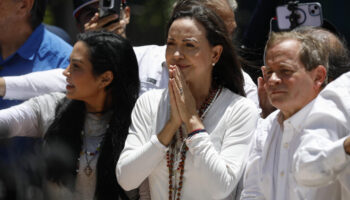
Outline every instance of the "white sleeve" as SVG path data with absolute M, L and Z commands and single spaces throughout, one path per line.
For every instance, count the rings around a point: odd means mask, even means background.
M 242 70 L 243 75 L 244 79 L 244 90 L 246 94 L 246 97 L 254 102 L 258 109 L 260 107 L 259 104 L 258 94 L 257 87 L 256 85 L 248 74 Z
M 324 136 L 327 134 L 337 134 L 326 130 L 317 130 L 313 130 L 313 133 L 306 133 L 302 138 L 299 148 L 296 152 L 294 156 L 294 163 L 293 165 L 295 169 L 294 175 L 297 183 L 306 186 L 317 187 L 326 185 L 334 181 L 339 175 L 346 166 L 350 164 L 350 156 L 346 154 L 345 150 L 343 145 L 344 141 L 347 137 L 341 138 L 338 140 L 333 140 Z
M 151 113 L 151 101 L 145 98 L 151 98 L 147 96 L 143 95 L 138 99 L 131 115 L 132 123 L 129 129 L 129 134 L 126 140 L 124 149 L 121 154 L 116 167 L 116 173 L 119 184 L 127 191 L 139 187 L 142 182 L 150 175 L 153 170 L 164 158 L 167 148 L 160 143 L 156 135 L 152 135 L 152 120 L 155 120 Z
M 252 144 L 251 149 L 246 166 L 243 178 L 243 190 L 240 197 L 241 200 L 260 200 L 264 199 L 264 197 L 261 193 L 259 183 L 258 185 L 260 175 L 259 170 L 263 147 L 262 137 L 261 133 L 258 128 L 254 135 L 254 139 Z
M 307 119 L 305 129 L 298 148 L 294 156 L 293 161 L 294 176 L 298 184 L 306 186 L 322 186 L 330 183 L 338 177 L 350 162 L 350 156 L 346 154 L 343 144 L 345 139 L 350 136 L 350 109 L 349 105 L 350 99 L 349 81 L 344 80 L 345 76 L 342 77 L 329 84 L 320 94 L 316 99 L 311 111 Z
M 55 110 L 57 102 L 65 95 L 60 93 L 52 94 L 45 95 L 33 98 L 19 105 L 11 107 L 6 109 L 0 110 L 0 129 L 1 137 L 25 136 L 34 137 L 42 137 L 53 120 L 55 115 Z
M 194 162 L 199 163 L 200 168 L 201 178 L 211 185 L 210 190 L 213 199 L 224 199 L 234 190 L 241 178 L 247 158 L 252 137 L 252 134 L 256 127 L 258 116 L 258 112 L 254 104 L 249 102 L 249 104 L 246 99 L 239 108 L 241 109 L 227 110 L 231 114 L 225 119 L 227 126 L 222 128 L 225 132 L 220 151 L 216 150 L 212 142 L 211 142 L 209 134 L 205 132 L 196 134 L 186 141 L 189 151 L 194 156 Z
M 17 100 L 26 100 L 33 97 L 48 93 L 55 92 L 65 92 L 66 80 L 62 73 L 63 73 L 64 69 L 57 69 L 49 70 L 45 71 L 35 72 L 20 76 L 4 77 L 6 87 L 6 91 L 4 99 Z

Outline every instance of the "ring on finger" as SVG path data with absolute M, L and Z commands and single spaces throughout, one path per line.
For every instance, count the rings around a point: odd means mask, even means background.
M 183 88 L 179 88 L 180 95 L 184 94 L 183 93 Z

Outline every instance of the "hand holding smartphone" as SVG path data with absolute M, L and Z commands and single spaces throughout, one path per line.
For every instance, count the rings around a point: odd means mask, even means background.
M 102 18 L 112 14 L 118 14 L 118 16 L 120 16 L 121 0 L 100 0 L 99 3 L 99 17 Z

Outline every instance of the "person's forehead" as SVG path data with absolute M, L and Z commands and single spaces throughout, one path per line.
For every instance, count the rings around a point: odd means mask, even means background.
M 199 36 L 205 37 L 205 33 L 206 33 L 204 26 L 196 20 L 192 18 L 184 17 L 185 18 L 180 18 L 175 20 L 170 27 L 169 31 L 169 35 L 173 36 L 187 36 L 191 35 L 192 36 L 196 36 L 201 37 Z
M 300 54 L 299 56 L 300 48 L 300 44 L 298 41 L 294 40 L 284 40 L 282 41 L 277 43 L 273 45 L 268 49 L 267 50 L 265 59 L 265 65 L 267 66 L 272 65 L 278 63 L 288 63 L 295 64 L 299 63 L 300 59 Z
M 267 55 L 274 56 L 277 54 L 291 54 L 298 53 L 300 49 L 301 45 L 299 41 L 293 39 L 289 39 L 287 38 L 276 42 L 270 46 L 267 50 Z

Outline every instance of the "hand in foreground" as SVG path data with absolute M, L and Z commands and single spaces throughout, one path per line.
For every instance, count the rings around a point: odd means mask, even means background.
M 179 113 L 176 103 L 176 101 L 174 91 L 176 88 L 172 86 L 176 83 L 172 75 L 169 75 L 169 81 L 168 85 L 170 104 L 170 118 L 161 132 L 157 135 L 158 139 L 163 145 L 168 146 L 170 143 L 176 132 L 179 128 L 180 127 L 182 122 Z
M 268 98 L 267 92 L 265 88 L 265 82 L 263 78 L 262 77 L 258 77 L 258 92 L 259 104 L 262 111 L 261 113 L 261 117 L 264 118 L 265 118 L 276 109 L 270 102 Z M 264 67 L 260 68 L 262 69 L 264 75 Z
M 125 23 L 124 20 L 116 21 L 118 22 L 112 22 L 118 20 L 119 16 L 116 14 L 111 15 L 101 18 L 99 18 L 99 13 L 95 13 L 94 17 L 92 17 L 90 21 L 85 24 L 84 25 L 84 30 L 87 31 L 104 30 L 116 33 L 117 34 L 123 34 L 124 32 L 124 28 L 126 24 L 123 23 Z
M 173 88 L 175 99 L 176 106 L 180 116 L 181 120 L 185 125 L 187 130 L 187 133 L 189 133 L 196 129 L 203 129 L 204 127 L 197 112 L 196 106 L 196 102 L 180 70 L 177 66 L 169 66 L 169 76 L 171 85 Z

